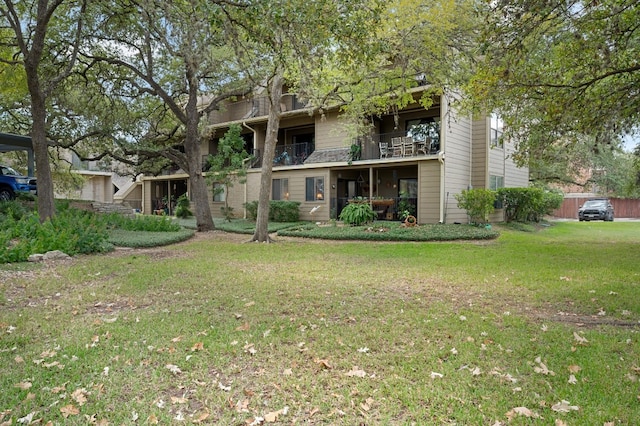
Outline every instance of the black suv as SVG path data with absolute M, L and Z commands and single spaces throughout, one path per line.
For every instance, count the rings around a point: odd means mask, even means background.
M 612 205 L 608 199 L 593 199 L 585 202 L 578 210 L 578 217 L 579 221 L 601 220 L 606 221 L 614 221 L 614 210 Z

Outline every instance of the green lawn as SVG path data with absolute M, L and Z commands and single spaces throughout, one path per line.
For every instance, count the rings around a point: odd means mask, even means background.
M 31 421 L 56 424 L 213 424 L 238 425 L 267 423 L 355 425 L 359 424 L 572 425 L 635 424 L 640 416 L 640 223 L 590 223 L 566 222 L 531 233 L 502 229 L 499 239 L 470 242 L 335 242 L 280 237 L 276 244 L 243 243 L 248 237 L 212 233 L 178 244 L 154 249 L 122 250 L 106 255 L 82 256 L 56 265 L 0 265 L 0 424 L 27 424 Z

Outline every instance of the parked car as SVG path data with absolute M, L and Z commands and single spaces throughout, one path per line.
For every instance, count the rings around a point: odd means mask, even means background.
M 2 165 L 0 165 L 0 201 L 8 201 L 14 199 L 18 193 L 30 193 L 35 195 L 37 193 L 36 178 L 24 176 L 19 173 L 10 167 Z
M 585 202 L 578 210 L 578 217 L 579 221 L 601 220 L 606 221 L 614 221 L 614 210 L 612 205 L 608 199 L 593 199 Z

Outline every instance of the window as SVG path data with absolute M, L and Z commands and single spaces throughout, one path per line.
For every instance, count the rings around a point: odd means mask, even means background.
M 411 137 L 416 141 L 424 141 L 429 139 L 431 144 L 430 149 L 435 151 L 439 150 L 440 142 L 440 124 L 438 118 L 430 117 L 429 118 L 406 120 L 406 135 Z
M 272 179 L 272 200 L 289 200 L 288 179 Z
M 226 198 L 225 186 L 223 184 L 219 183 L 214 183 L 213 188 L 213 201 L 216 202 L 225 202 Z
M 500 188 L 504 187 L 504 177 L 502 176 L 490 175 L 490 179 L 489 184 L 491 190 L 496 190 Z
M 311 201 L 324 200 L 324 177 L 307 177 L 306 180 L 306 190 L 305 201 Z
M 497 115 L 493 114 L 491 117 L 490 140 L 490 147 L 503 148 L 504 145 L 503 140 L 503 124 L 502 120 Z
M 500 188 L 504 187 L 504 177 L 502 176 L 490 175 L 489 184 L 489 189 L 495 191 L 499 189 Z M 497 209 L 502 209 L 503 207 L 503 202 L 501 199 L 497 199 L 494 203 L 494 208 Z

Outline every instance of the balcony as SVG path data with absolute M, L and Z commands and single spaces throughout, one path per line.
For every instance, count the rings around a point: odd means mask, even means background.
M 247 98 L 239 101 L 226 103 L 221 105 L 220 109 L 212 111 L 209 116 L 209 122 L 212 124 L 218 124 L 243 120 L 247 120 L 256 117 L 267 117 L 269 109 L 269 99 L 265 96 L 257 96 Z M 282 99 L 281 107 L 283 111 L 287 111 L 300 110 L 305 108 L 305 104 L 300 101 L 295 94 L 285 94 Z
M 440 148 L 439 135 L 425 136 L 409 136 L 404 132 L 387 133 L 368 135 L 359 137 L 352 140 L 352 145 L 356 145 L 360 147 L 360 158 L 352 160 L 394 159 L 436 155 Z
M 278 145 L 276 148 L 273 162 L 273 166 L 279 166 L 302 165 L 304 162 L 314 150 L 314 144 L 306 142 L 304 143 L 300 143 L 285 145 Z

